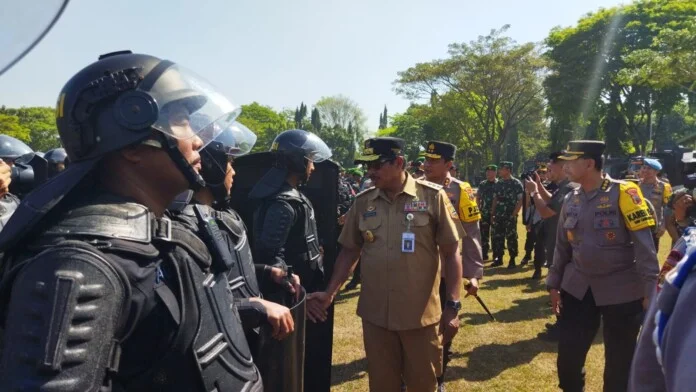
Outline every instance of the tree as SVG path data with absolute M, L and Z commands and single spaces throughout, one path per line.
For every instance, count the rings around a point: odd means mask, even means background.
M 666 62 L 667 52 L 663 52 L 665 39 L 675 38 L 665 30 L 679 25 L 685 42 L 689 43 L 688 32 L 696 13 L 696 2 L 665 0 L 640 0 L 630 5 L 600 10 L 581 19 L 576 26 L 554 29 L 546 40 L 547 50 L 545 55 L 551 64 L 550 73 L 544 83 L 548 105 L 548 114 L 552 119 L 552 139 L 559 144 L 570 137 L 582 137 L 586 135 L 603 135 L 607 142 L 607 152 L 614 155 L 631 153 L 634 148 L 639 153 L 645 153 L 648 146 L 659 132 L 660 121 L 683 97 L 676 84 L 665 83 L 673 71 L 664 71 L 659 78 L 654 69 L 659 66 L 668 70 L 672 68 Z M 696 48 L 693 44 L 670 61 L 687 61 Z M 676 78 L 683 81 L 689 78 L 682 75 Z
M 533 117 L 540 117 L 543 113 L 543 101 L 541 77 L 545 64 L 534 44 L 530 43 L 520 45 L 503 35 L 509 26 L 504 27 L 469 43 L 457 43 L 449 45 L 449 58 L 418 64 L 398 74 L 399 78 L 395 82 L 396 92 L 410 99 L 420 99 L 429 98 L 432 106 L 442 105 L 448 115 L 448 123 L 461 134 L 465 143 L 472 148 L 479 148 L 486 156 L 490 153 L 495 161 L 499 159 L 508 133 L 521 122 Z
M 12 115 L 0 113 L 0 134 L 4 134 L 15 138 L 21 140 L 25 142 L 30 141 L 30 130 L 22 125 L 16 115 Z
M 257 136 L 257 141 L 251 152 L 268 151 L 274 138 L 281 132 L 291 128 L 291 122 L 284 116 L 276 112 L 270 107 L 261 105 L 256 102 L 246 105 L 242 105 L 242 114 L 236 119 L 254 132 Z
M 388 114 L 386 104 L 384 110 L 380 115 L 379 129 L 384 129 L 388 127 Z
M 311 116 L 311 122 L 312 130 L 315 132 L 320 132 L 322 128 L 322 125 L 320 115 L 318 110 L 316 107 L 312 109 Z
M 307 113 L 307 109 L 306 105 L 302 102 L 299 108 L 296 108 L 294 116 L 295 128 L 299 129 L 303 129 L 304 125 L 305 125 L 304 121 Z
M 330 138 L 347 142 L 347 149 L 349 158 L 345 161 L 351 163 L 357 149 L 357 144 L 362 142 L 365 137 L 366 131 L 366 118 L 361 108 L 353 101 L 350 98 L 340 95 L 328 97 L 322 97 L 314 106 L 318 112 L 322 129 L 317 133 L 325 141 Z M 336 132 L 349 132 L 350 125 L 350 133 L 345 137 L 338 137 L 332 134 Z M 329 145 L 333 148 L 338 148 L 338 145 Z

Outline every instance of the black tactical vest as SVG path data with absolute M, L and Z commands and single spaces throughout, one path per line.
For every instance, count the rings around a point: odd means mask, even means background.
M 167 218 L 155 219 L 143 205 L 122 202 L 115 204 L 94 204 L 73 208 L 40 236 L 29 249 L 33 252 L 75 240 L 91 246 L 119 271 L 124 271 L 131 287 L 128 291 L 132 296 L 145 292 L 145 297 L 134 310 L 132 301 L 126 300 L 127 305 L 116 342 L 114 365 L 110 372 L 114 391 L 263 391 L 262 383 L 246 340 L 239 315 L 230 292 L 225 271 L 211 257 L 205 243 L 184 226 Z M 154 347 L 162 350 L 153 354 L 145 351 Z M 146 364 L 139 356 L 151 358 Z
M 246 228 L 241 218 L 234 210 L 218 211 L 204 205 L 196 205 L 205 211 L 209 216 L 214 217 L 222 233 L 224 240 L 224 244 L 227 248 L 232 259 L 228 263 L 230 267 L 227 274 L 230 288 L 236 298 L 248 298 L 261 296 L 250 246 L 246 232 Z M 200 229 L 198 219 L 195 214 L 193 205 L 189 204 L 178 212 L 172 212 L 172 216 L 198 234 Z
M 284 248 L 285 262 L 294 267 L 294 272 L 299 275 L 304 286 L 311 290 L 312 282 L 316 280 L 317 275 L 323 277 L 323 268 L 317 227 L 313 208 L 310 201 L 297 189 L 291 188 L 283 190 L 267 199 L 265 205 L 267 206 L 276 201 L 283 201 L 289 203 L 297 215 L 297 220 L 290 232 Z M 258 222 L 264 222 L 266 208 L 262 208 Z

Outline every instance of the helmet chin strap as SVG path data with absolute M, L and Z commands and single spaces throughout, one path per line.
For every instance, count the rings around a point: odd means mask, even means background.
M 164 149 L 189 183 L 189 190 L 197 191 L 205 186 L 205 182 L 199 173 L 196 172 L 183 155 L 179 149 L 175 138 L 160 132 L 158 132 L 160 141 L 162 145 L 162 149 Z

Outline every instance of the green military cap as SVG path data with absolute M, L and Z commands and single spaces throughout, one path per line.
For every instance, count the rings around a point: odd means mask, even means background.
M 490 165 L 487 165 L 485 169 L 486 171 L 490 170 L 497 171 L 498 169 L 497 165 L 493 164 L 488 164 Z
M 559 156 L 559 159 L 566 160 L 575 160 L 587 156 L 595 157 L 600 156 L 603 154 L 605 147 L 605 142 L 594 140 L 579 140 L 569 142 L 567 149 L 563 155 Z
M 355 159 L 354 163 L 366 163 L 381 160 L 390 160 L 403 155 L 403 150 L 406 142 L 401 138 L 389 137 L 378 137 L 365 140 L 362 154 Z
M 425 157 L 431 158 L 438 159 L 442 158 L 448 160 L 454 159 L 456 151 L 456 146 L 452 144 L 444 142 L 436 141 L 429 141 L 426 148 Z
M 513 163 L 510 161 L 502 161 L 500 162 L 500 166 L 501 168 L 505 168 L 512 169 L 513 167 Z

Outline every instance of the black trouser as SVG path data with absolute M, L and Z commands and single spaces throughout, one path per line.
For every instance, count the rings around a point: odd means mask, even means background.
M 524 247 L 525 252 L 525 256 L 524 257 L 528 259 L 531 259 L 531 254 L 535 247 L 535 245 L 538 241 L 537 240 L 537 236 L 533 225 L 531 229 L 531 230 L 527 232 L 527 234 Z
M 557 363 L 560 388 L 565 392 L 584 391 L 585 379 L 585 360 L 600 325 L 600 319 L 603 320 L 603 332 L 605 351 L 604 392 L 622 392 L 627 390 L 630 369 L 643 314 L 642 301 L 638 300 L 616 305 L 597 306 L 589 288 L 583 299 L 579 300 L 566 292 L 561 292 L 562 310 L 559 320 L 559 339 Z
M 534 252 L 534 264 L 535 270 L 541 270 L 541 269 L 546 261 L 546 249 L 545 245 L 546 239 L 546 233 L 545 226 L 542 221 L 541 221 L 531 227 L 535 237 Z
M 452 341 L 444 344 L 443 347 L 443 362 L 442 375 L 438 379 L 438 385 L 441 385 L 444 381 L 445 371 L 449 362 L 451 358 L 452 353 L 450 350 L 452 345 Z M 446 281 L 444 278 L 441 278 L 439 289 L 441 304 L 441 308 L 444 313 L 445 305 L 447 300 Z

